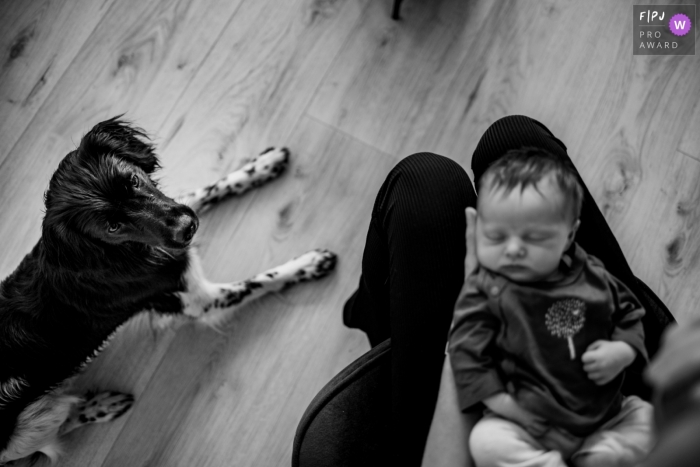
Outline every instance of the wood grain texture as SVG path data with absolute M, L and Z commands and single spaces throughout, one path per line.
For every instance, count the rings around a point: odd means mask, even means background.
M 156 130 L 187 85 L 237 6 L 234 2 L 217 0 L 202 5 L 195 0 L 162 0 L 146 2 L 116 2 L 86 41 L 80 52 L 49 95 L 32 123 L 0 166 L 0 172 L 16 174 L 0 183 L 0 217 L 13 218 L 18 205 L 28 220 L 19 227 L 23 230 L 17 233 L 15 225 L 0 224 L 0 237 L 12 239 L 6 254 L 0 258 L 0 275 L 7 275 L 18 263 L 25 252 L 38 240 L 42 205 L 41 193 L 46 189 L 51 175 L 62 158 L 77 145 L 81 137 L 97 122 L 128 111 L 128 116 L 152 132 Z M 179 69 L 181 63 L 190 63 Z M 186 23 L 192 30 L 184 29 Z
M 8 155 L 11 149 L 27 128 L 37 112 L 78 53 L 88 37 L 93 31 L 111 5 L 113 0 L 96 2 L 89 0 L 68 1 L 30 0 L 26 1 L 0 1 L 0 15 L 2 27 L 0 32 L 0 109 L 0 164 Z
M 487 2 L 465 2 L 458 0 L 444 0 L 435 2 L 406 2 L 402 22 L 393 22 L 386 16 L 384 2 L 366 2 L 362 17 L 319 90 L 309 110 L 310 115 L 388 153 L 405 155 L 422 150 L 436 150 L 429 147 L 419 147 L 416 141 L 432 130 L 444 107 L 445 100 L 456 99 L 461 101 L 466 95 L 449 95 L 448 90 L 451 84 L 463 70 L 462 62 L 470 56 L 479 55 L 488 47 L 486 34 L 478 35 L 484 21 L 493 6 Z M 478 81 L 480 74 L 473 69 L 465 73 Z
M 138 396 L 144 392 L 176 333 L 177 325 L 161 328 L 154 320 L 152 316 L 144 314 L 136 317 L 122 328 L 109 345 L 88 367 L 76 382 L 77 389 L 81 392 L 111 390 Z M 59 462 L 57 466 L 101 466 L 129 418 L 129 413 L 112 422 L 74 431 L 65 437 L 65 454 Z
M 668 168 L 680 152 L 694 158 L 698 150 L 698 103 L 700 99 L 700 60 L 697 56 L 633 57 L 630 32 L 618 25 L 630 23 L 631 4 L 623 2 L 529 2 L 477 3 L 448 0 L 437 2 L 408 2 L 405 23 L 391 26 L 382 16 L 378 2 L 367 3 L 362 24 L 341 52 L 308 112 L 317 118 L 383 150 L 401 156 L 428 149 L 451 157 L 467 167 L 480 136 L 493 121 L 508 114 L 525 114 L 542 122 L 567 145 L 568 151 L 606 217 L 634 271 L 669 303 L 682 319 L 692 314 L 693 292 L 685 278 L 670 288 L 655 288 L 660 278 L 645 271 L 663 271 L 663 245 L 642 233 L 662 221 L 661 211 L 649 209 L 660 188 L 674 182 Z M 688 262 L 688 276 L 700 279 L 700 268 Z M 700 250 L 700 242 L 691 242 L 685 247 L 694 252 Z M 656 256 L 641 255 L 654 243 Z
M 696 159 L 696 160 L 700 160 L 700 102 L 696 101 L 693 116 L 689 121 L 684 135 L 679 146 L 679 151 L 686 155 Z
M 669 160 L 668 168 L 656 176 L 646 177 L 642 192 L 635 196 L 635 202 L 649 207 L 645 211 L 646 218 L 637 223 L 639 230 L 638 241 L 628 258 L 636 274 L 652 287 L 673 312 L 680 323 L 686 323 L 700 316 L 700 309 L 697 304 L 700 300 L 700 290 L 694 286 L 700 279 L 700 251 L 698 244 L 700 233 L 700 162 L 681 153 L 676 153 Z
M 288 145 L 292 130 L 297 124 L 360 14 L 360 7 L 354 2 L 307 0 L 283 2 L 265 1 L 243 3 L 211 52 L 202 68 L 170 113 L 160 132 L 164 138 L 162 146 L 168 172 L 164 184 L 175 192 L 198 186 L 218 178 L 242 165 L 244 159 L 253 156 L 271 145 Z
M 60 466 L 288 466 L 296 424 L 318 389 L 368 347 L 364 334 L 341 326 L 341 306 L 357 285 L 362 251 L 374 196 L 393 164 L 411 153 L 426 150 L 449 156 L 467 168 L 480 135 L 495 120 L 508 114 L 526 114 L 541 121 L 562 139 L 616 235 L 635 273 L 660 295 L 682 323 L 698 316 L 700 179 L 700 57 L 633 57 L 628 26 L 633 2 L 547 0 L 542 2 L 437 0 L 404 2 L 399 23 L 389 19 L 390 2 L 366 0 L 169 0 L 84 2 L 7 0 L 0 4 L 0 99 L 0 278 L 10 273 L 39 237 L 43 191 L 58 162 L 96 122 L 122 112 L 154 135 L 164 167 L 159 176 L 166 193 L 175 194 L 221 177 L 270 145 L 286 145 L 293 151 L 289 172 L 273 183 L 203 214 L 198 240 L 205 272 L 213 281 L 238 281 L 318 246 L 340 253 L 338 269 L 332 276 L 253 303 L 222 333 L 191 324 L 157 331 L 144 316 L 128 324 L 78 382 L 82 388 L 114 389 L 136 394 L 137 405 L 119 421 L 70 433 Z M 48 68 L 44 81 L 24 107 L 16 104 L 29 96 Z
M 680 96 L 700 96 L 700 81 L 694 78 L 700 70 L 700 62 L 694 57 L 685 61 L 678 57 L 665 57 L 669 60 L 639 62 L 634 65 L 634 75 L 645 77 L 646 85 L 631 86 L 627 100 L 620 103 L 623 108 L 618 117 L 605 119 L 606 112 L 598 111 L 599 117 L 591 117 L 591 132 L 601 136 L 583 141 L 577 152 L 584 177 L 589 183 L 591 191 L 617 238 L 634 272 L 652 288 L 669 307 L 681 322 L 697 314 L 694 303 L 695 291 L 687 285 L 700 279 L 700 269 L 694 261 L 683 261 L 683 274 L 659 276 L 660 271 L 668 271 L 667 264 L 669 257 L 666 245 L 674 240 L 656 237 L 653 233 L 661 226 L 686 222 L 675 206 L 682 198 L 666 203 L 662 195 L 664 190 L 681 188 L 677 184 L 688 176 L 678 170 L 679 164 L 694 173 L 692 161 L 679 151 L 683 136 L 691 129 L 693 111 L 698 99 L 685 99 Z M 682 255 L 692 258 L 700 252 L 700 242 L 690 236 L 683 248 Z

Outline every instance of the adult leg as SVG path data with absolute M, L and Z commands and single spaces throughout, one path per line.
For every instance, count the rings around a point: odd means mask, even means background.
M 634 276 L 613 234 L 585 184 L 579 176 L 584 192 L 584 197 L 581 215 L 581 225 L 577 233 L 576 240 L 586 252 L 595 256 L 602 260 L 609 271 L 625 283 L 645 307 L 646 314 L 643 320 L 645 332 L 645 342 L 650 358 L 656 353 L 660 342 L 660 336 L 667 324 L 674 321 L 672 316 L 665 306 L 646 285 Z M 480 140 L 472 158 L 472 167 L 477 187 L 482 174 L 489 165 L 510 150 L 528 146 L 541 148 L 570 161 L 566 146 L 558 139 L 540 122 L 525 116 L 516 115 L 499 119 L 489 127 Z M 650 393 L 649 387 L 643 382 L 641 374 L 642 368 L 637 367 L 628 369 L 624 390 L 626 394 L 637 394 L 648 399 Z
M 405 158 L 391 171 L 379 192 L 374 206 L 362 262 L 362 274 L 358 289 L 345 305 L 344 318 L 346 325 L 364 330 L 373 346 L 388 338 L 392 341 L 392 450 L 394 454 L 394 464 L 403 466 L 420 465 L 424 446 L 436 402 L 446 341 L 456 299 L 463 282 L 465 247 L 465 208 L 476 204 L 476 196 L 469 179 L 463 168 L 450 159 L 430 153 L 420 153 Z

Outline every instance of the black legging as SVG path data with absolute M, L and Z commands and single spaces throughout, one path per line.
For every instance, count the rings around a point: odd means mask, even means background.
M 374 206 L 362 262 L 362 273 L 358 289 L 345 304 L 344 323 L 367 332 L 372 347 L 391 337 L 392 373 L 392 450 L 395 465 L 411 466 L 420 464 L 437 397 L 446 341 L 456 299 L 464 279 L 466 207 L 476 205 L 476 194 L 464 169 L 451 159 L 430 153 L 419 153 L 405 158 L 392 169 L 380 190 Z M 646 344 L 650 357 L 657 351 L 661 331 L 673 318 L 661 301 L 633 275 L 613 234 L 582 180 L 584 199 L 576 241 L 589 253 L 601 259 L 608 270 L 624 282 L 637 296 L 647 311 L 644 321 Z M 495 121 L 483 135 L 472 157 L 472 170 L 477 181 L 490 164 L 511 149 L 534 146 L 568 159 L 565 145 L 542 124 L 528 117 L 511 116 Z M 628 369 L 624 391 L 648 398 L 649 393 L 641 378 L 640 367 Z

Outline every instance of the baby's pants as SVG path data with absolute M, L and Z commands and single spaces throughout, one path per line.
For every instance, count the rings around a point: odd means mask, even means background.
M 652 427 L 653 410 L 651 405 L 636 396 L 630 396 L 624 400 L 620 412 L 595 432 L 585 438 L 577 438 L 560 430 L 555 434 L 552 429 L 539 438 L 534 437 L 518 424 L 489 412 L 475 425 L 470 436 L 470 451 L 478 467 L 564 467 L 568 465 L 579 467 L 622 467 L 633 466 L 646 456 L 653 444 Z

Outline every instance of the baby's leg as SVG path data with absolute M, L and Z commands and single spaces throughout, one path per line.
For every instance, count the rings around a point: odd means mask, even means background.
M 624 467 L 637 465 L 648 453 L 653 446 L 652 424 L 653 420 L 653 409 L 651 405 L 636 396 L 631 396 L 624 399 L 621 412 L 608 422 L 599 430 L 587 438 L 580 450 L 572 456 L 572 462 L 577 467 Z
M 469 441 L 470 451 L 477 467 L 566 467 L 566 463 L 559 452 L 546 449 L 520 425 L 492 414 L 487 414 L 476 424 L 471 433 Z

